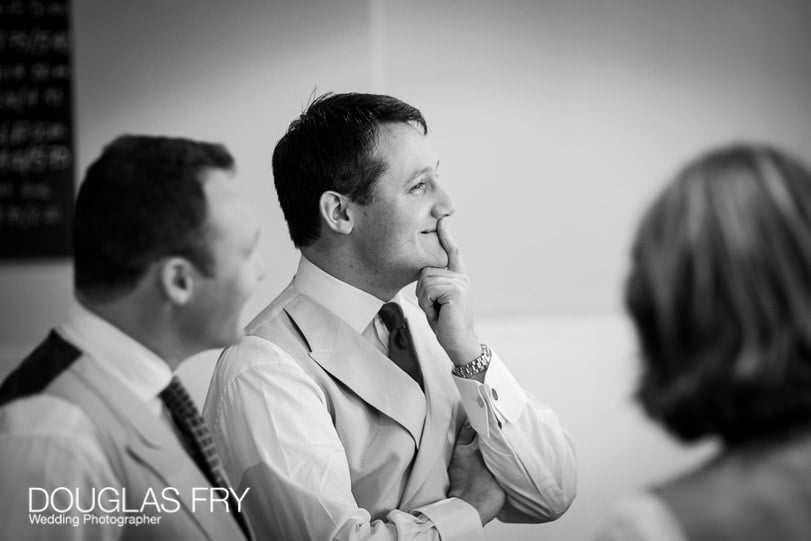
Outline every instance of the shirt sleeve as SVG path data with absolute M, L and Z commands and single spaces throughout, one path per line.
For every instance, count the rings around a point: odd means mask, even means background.
M 642 494 L 619 503 L 595 537 L 595 541 L 687 541 L 681 528 L 675 518 L 661 501 L 651 494 Z
M 392 509 L 384 519 L 372 520 L 369 511 L 359 507 L 352 493 L 350 473 L 345 451 L 333 424 L 323 391 L 287 353 L 265 339 L 250 336 L 227 350 L 220 362 L 241 367 L 237 373 L 216 371 L 204 410 L 229 475 L 241 490 L 251 487 L 244 504 L 257 535 L 284 539 L 398 540 L 470 540 L 483 539 L 480 517 L 473 507 L 459 499 L 449 498 L 416 509 L 411 513 Z
M 453 376 L 469 421 L 479 435 L 478 442 L 485 463 L 506 493 L 508 503 L 497 518 L 506 522 L 544 522 L 556 519 L 568 509 L 576 494 L 576 459 L 571 436 L 562 427 L 554 411 L 527 394 L 520 386 L 494 351 L 483 382 Z
M 3 495 L 0 516 L 3 532 L 7 539 L 84 541 L 89 540 L 108 541 L 119 540 L 125 529 L 114 525 L 85 520 L 84 515 L 110 516 L 91 503 L 98 487 L 121 487 L 121 482 L 117 479 L 97 442 L 93 425 L 83 412 L 75 406 L 54 397 L 37 396 L 14 401 L 0 409 L 0 488 Z M 86 513 L 78 508 L 86 509 L 93 508 Z

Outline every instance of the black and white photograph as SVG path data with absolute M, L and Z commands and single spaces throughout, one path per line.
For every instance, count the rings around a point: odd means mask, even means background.
M 811 50 L 811 3 L 806 0 L 233 0 L 0 0 L 0 541 L 54 540 L 635 541 L 806 541 L 811 538 Z

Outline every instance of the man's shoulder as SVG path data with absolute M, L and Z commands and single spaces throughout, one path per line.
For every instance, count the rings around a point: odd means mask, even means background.
M 308 354 L 312 350 L 310 342 L 325 332 L 329 333 L 339 322 L 337 317 L 315 300 L 302 293 L 291 284 L 253 319 L 246 327 L 246 336 L 261 338 L 276 345 L 289 354 L 295 357 Z M 251 349 L 259 343 L 249 338 L 243 340 L 236 347 L 240 349 Z
M 60 454 L 81 456 L 90 463 L 106 462 L 105 454 L 95 424 L 81 407 L 65 398 L 45 393 L 39 393 L 17 399 L 4 405 L 0 410 L 0 448 L 39 448 L 43 445 L 47 445 L 53 453 L 56 449 L 61 449 Z
M 253 335 L 261 334 L 264 328 L 271 327 L 278 322 L 279 319 L 284 317 L 286 307 L 303 295 L 291 283 L 251 320 L 246 327 L 246 335 Z
M 0 386 L 0 406 L 21 398 L 39 393 L 46 388 L 65 371 L 72 367 L 77 360 L 82 356 L 82 352 L 74 345 L 52 330 L 48 335 L 4 380 Z
M 231 380 L 247 370 L 259 368 L 261 369 L 268 368 L 272 369 L 281 365 L 289 364 L 296 355 L 297 351 L 289 346 L 285 348 L 267 336 L 259 336 L 254 334 L 245 336 L 235 343 L 223 350 L 220 355 L 215 368 L 215 377 Z
M 311 380 L 322 386 L 327 378 L 325 372 L 311 356 L 312 351 L 321 347 L 333 337 L 336 328 L 341 324 L 339 318 L 316 301 L 297 290 L 292 283 L 257 315 L 246 328 L 246 335 L 234 344 L 224 349 L 217 362 L 209 391 L 221 389 L 242 378 L 257 371 L 263 373 L 273 372 L 277 374 L 281 371 Z
M 0 408 L 0 433 L 4 436 L 12 434 L 71 436 L 89 435 L 88 429 L 94 426 L 86 413 L 80 407 L 64 397 L 45 393 L 37 393 L 11 401 Z
M 281 293 L 255 317 L 246 327 L 246 334 L 239 341 L 224 349 L 219 358 L 215 371 L 216 376 L 230 381 L 246 370 L 259 367 L 284 365 L 294 361 L 300 364 L 302 357 L 306 358 L 308 353 L 307 342 L 286 310 L 291 305 L 302 302 L 312 302 L 290 285 Z
M 2 385 L 0 406 L 1 430 L 6 437 L 92 442 L 93 451 L 101 447 L 106 448 L 111 441 L 128 437 L 134 419 L 140 418 L 140 409 L 148 409 L 121 381 L 102 368 L 103 362 L 75 345 L 56 331 L 52 332 L 5 380 Z
M 99 431 L 99 412 L 110 412 L 106 407 L 122 400 L 121 388 L 116 380 L 97 368 L 98 361 L 53 330 L 44 341 L 15 368 L 2 384 L 0 407 L 0 433 L 5 440 L 11 439 L 37 441 L 49 440 L 56 447 L 72 448 L 85 454 L 102 456 L 102 438 Z M 121 426 L 118 417 L 114 425 Z

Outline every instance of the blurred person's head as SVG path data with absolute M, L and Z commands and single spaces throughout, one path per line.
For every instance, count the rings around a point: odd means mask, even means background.
M 77 196 L 73 232 L 76 296 L 82 303 L 164 355 L 179 359 L 204 349 L 228 345 L 242 334 L 238 320 L 244 303 L 262 274 L 255 251 L 259 225 L 234 186 L 234 160 L 224 146 L 172 137 L 120 136 L 105 147 L 100 157 L 89 166 Z
M 647 413 L 684 442 L 715 434 L 729 443 L 766 437 L 806 424 L 811 418 L 811 201 L 811 172 L 799 161 L 772 147 L 741 145 L 714 151 L 690 163 L 660 194 L 644 216 L 633 244 L 631 269 L 626 286 L 626 304 L 634 322 L 641 345 L 642 371 L 636 395 Z
M 438 220 L 453 213 L 452 201 L 438 183 L 438 159 L 427 143 L 427 124 L 419 110 L 391 96 L 349 93 L 324 95 L 318 98 L 293 122 L 274 150 L 273 169 L 276 190 L 294 244 L 309 258 L 334 275 L 384 299 L 415 279 L 422 268 L 429 266 L 443 267 L 447 265 L 447 256 L 439 241 L 436 229 Z

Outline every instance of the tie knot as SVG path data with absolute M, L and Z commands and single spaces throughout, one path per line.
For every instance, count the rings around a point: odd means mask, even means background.
M 167 387 L 160 393 L 162 399 L 172 414 L 178 417 L 197 417 L 199 414 L 193 400 L 178 377 L 174 376 Z
M 378 313 L 383 322 L 389 331 L 392 332 L 393 330 L 401 328 L 405 326 L 405 318 L 401 307 L 396 302 L 389 302 L 382 306 Z

